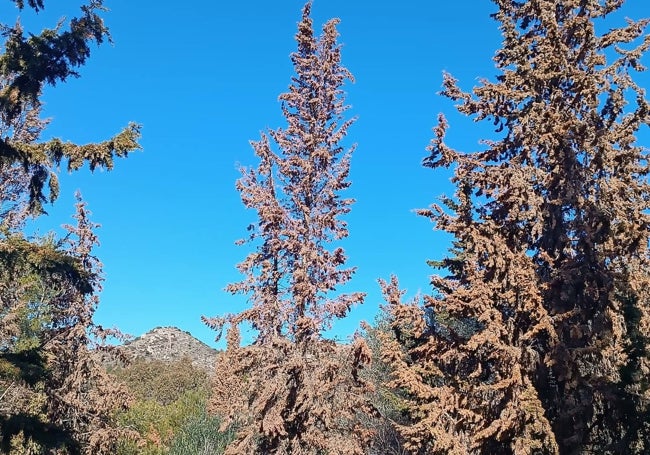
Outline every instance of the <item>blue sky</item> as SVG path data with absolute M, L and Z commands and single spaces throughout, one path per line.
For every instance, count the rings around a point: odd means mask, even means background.
M 38 224 L 41 232 L 71 221 L 75 189 L 80 189 L 101 228 L 98 255 L 105 265 L 106 280 L 96 321 L 137 336 L 156 326 L 175 325 L 213 346 L 215 333 L 203 325 L 199 318 L 237 311 L 246 305 L 245 298 L 232 296 L 223 290 L 226 285 L 241 278 L 234 266 L 247 255 L 248 247 L 233 244 L 246 234 L 246 226 L 255 219 L 254 212 L 244 210 L 234 186 L 238 164 L 255 165 L 255 158 L 248 141 L 257 139 L 263 129 L 284 126 L 277 96 L 287 89 L 293 70 L 288 56 L 295 48 L 294 36 L 303 1 L 192 2 L 105 0 L 110 10 L 104 15 L 115 43 L 97 48 L 78 78 L 45 90 L 45 115 L 53 119 L 44 138 L 54 136 L 80 143 L 104 140 L 132 121 L 143 124 L 142 151 L 118 162 L 112 172 L 83 172 L 62 176 L 61 197 Z M 358 200 L 347 218 L 350 234 L 343 244 L 357 273 L 346 289 L 367 292 L 366 302 L 337 324 L 332 333 L 343 340 L 356 330 L 360 320 L 373 321 L 382 301 L 376 279 L 396 274 L 411 296 L 428 291 L 430 270 L 425 261 L 442 257 L 450 239 L 433 231 L 429 221 L 414 214 L 412 209 L 426 207 L 442 194 L 451 194 L 449 174 L 420 167 L 438 112 L 445 112 L 450 122 L 449 143 L 460 150 L 476 149 L 480 138 L 490 134 L 490 127 L 456 115 L 451 102 L 437 95 L 444 70 L 453 74 L 467 90 L 478 84 L 478 79 L 497 75 L 491 59 L 500 44 L 500 34 L 489 14 L 496 9 L 491 0 L 437 1 L 425 0 L 384 1 L 314 0 L 313 17 L 317 28 L 329 18 L 339 17 L 343 60 L 357 80 L 346 88 L 350 113 L 359 119 L 349 130 L 348 143 L 359 144 L 352 161 L 350 195 Z M 52 0 L 37 20 L 52 26 L 63 15 L 74 16 L 77 8 L 57 6 Z M 650 17 L 647 0 L 629 0 L 619 17 Z M 650 86 L 647 73 L 636 78 L 644 87 Z M 23 23 L 32 21 L 25 12 Z M 650 140 L 646 130 L 640 138 Z

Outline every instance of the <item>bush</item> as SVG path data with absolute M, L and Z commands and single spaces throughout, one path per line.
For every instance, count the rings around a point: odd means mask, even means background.
M 142 437 L 140 441 L 122 441 L 118 455 L 161 455 L 167 453 L 176 433 L 192 419 L 205 414 L 205 410 L 207 395 L 204 391 L 188 390 L 175 401 L 169 404 L 162 404 L 154 399 L 138 400 L 131 408 L 119 417 L 119 422 L 122 427 L 136 430 Z
M 152 400 L 164 405 L 170 404 L 177 400 L 187 391 L 207 391 L 209 387 L 209 381 L 208 374 L 203 370 L 192 365 L 190 358 L 185 357 L 177 361 L 168 362 L 156 360 L 137 360 L 126 367 L 114 370 L 113 374 L 130 389 L 139 400 Z
M 130 409 L 118 416 L 119 426 L 137 431 L 141 436 L 139 440 L 122 440 L 119 444 L 118 455 L 172 455 L 217 454 L 222 453 L 234 436 L 233 431 L 219 432 L 220 420 L 206 414 L 206 403 L 209 390 L 209 378 L 206 372 L 193 366 L 189 358 L 171 362 L 138 360 L 125 367 L 116 369 L 112 373 L 131 390 L 137 399 Z
M 186 455 L 190 454 L 201 455 L 205 455 L 222 454 L 227 446 L 234 438 L 234 431 L 230 429 L 226 431 L 220 431 L 220 426 L 221 422 L 218 417 L 210 416 L 203 412 L 202 414 L 191 417 L 176 435 L 172 443 L 169 455 Z

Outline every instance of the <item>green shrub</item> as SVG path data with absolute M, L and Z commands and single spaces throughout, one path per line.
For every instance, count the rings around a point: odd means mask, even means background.
M 220 431 L 220 420 L 218 417 L 210 416 L 203 412 L 202 414 L 191 417 L 177 433 L 171 445 L 169 455 L 211 455 L 222 454 L 227 446 L 234 438 L 234 430 L 228 430 L 224 432 Z
M 161 455 L 167 453 L 176 433 L 192 419 L 205 414 L 205 409 L 207 396 L 204 391 L 188 390 L 172 403 L 164 404 L 152 399 L 139 400 L 127 411 L 118 417 L 120 426 L 136 430 L 143 438 L 139 441 L 122 441 L 118 455 Z
M 125 367 L 111 372 L 132 391 L 137 401 L 125 412 L 117 416 L 121 427 L 136 430 L 141 436 L 140 441 L 126 440 L 120 441 L 118 455 L 169 455 L 220 454 L 233 437 L 232 432 L 219 432 L 220 422 L 218 418 L 208 416 L 206 412 L 206 404 L 209 391 L 209 378 L 206 372 L 193 366 L 189 358 L 171 362 L 138 360 Z
M 179 360 L 168 362 L 157 360 L 137 360 L 126 367 L 116 369 L 112 373 L 131 390 L 136 397 L 141 400 L 153 400 L 164 405 L 172 403 L 180 398 L 187 391 L 206 391 L 210 388 L 208 375 L 205 371 L 194 366 L 189 358 L 185 357 Z

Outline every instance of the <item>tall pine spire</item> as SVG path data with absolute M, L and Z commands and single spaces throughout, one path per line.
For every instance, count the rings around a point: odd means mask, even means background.
M 227 350 L 218 361 L 212 409 L 225 417 L 226 423 L 236 422 L 239 430 L 227 453 L 288 453 L 301 454 L 340 453 L 361 454 L 368 435 L 361 429 L 356 415 L 364 406 L 365 384 L 358 372 L 369 359 L 369 349 L 360 339 L 349 346 L 339 346 L 322 336 L 334 320 L 345 316 L 353 305 L 363 301 L 363 293 L 342 294 L 337 289 L 351 279 L 354 269 L 345 267 L 346 257 L 342 248 L 331 244 L 349 235 L 343 218 L 354 201 L 341 195 L 350 185 L 348 178 L 352 150 L 341 145 L 353 120 L 346 120 L 343 84 L 353 76 L 342 66 L 336 19 L 323 25 L 322 36 L 314 37 L 310 3 L 306 3 L 296 37 L 298 48 L 291 56 L 295 72 L 288 91 L 279 96 L 287 127 L 269 131 L 252 144 L 259 161 L 257 168 L 245 169 L 237 184 L 244 205 L 257 211 L 258 221 L 252 226 L 249 241 L 255 248 L 238 267 L 245 279 L 227 286 L 230 292 L 246 294 L 252 307 L 240 313 L 206 321 L 217 330 L 230 323 Z M 240 347 L 239 324 L 248 322 L 258 333 L 252 346 Z

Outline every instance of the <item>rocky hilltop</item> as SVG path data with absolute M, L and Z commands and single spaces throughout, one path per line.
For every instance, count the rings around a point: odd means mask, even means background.
M 179 360 L 189 356 L 194 366 L 204 369 L 210 372 L 214 371 L 218 351 L 193 337 L 190 333 L 181 330 L 175 327 L 157 327 L 141 336 L 124 344 L 121 349 L 131 358 L 136 359 L 167 361 Z

